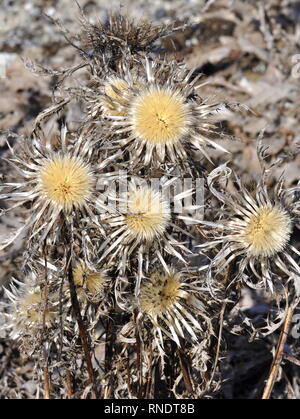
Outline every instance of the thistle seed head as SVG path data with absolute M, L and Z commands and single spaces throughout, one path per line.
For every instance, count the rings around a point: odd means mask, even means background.
M 42 306 L 44 300 L 43 296 L 40 290 L 36 289 L 30 289 L 28 292 L 21 296 L 18 301 L 17 306 L 18 315 L 23 319 L 24 323 L 32 323 L 41 326 L 43 321 L 44 315 L 46 324 L 49 325 L 55 317 L 55 312 L 53 308 L 49 307 L 45 308 L 45 314 Z
M 104 114 L 119 115 L 124 115 L 124 113 L 118 110 L 118 102 L 122 100 L 122 93 L 126 92 L 129 87 L 128 83 L 123 79 L 118 77 L 112 76 L 114 77 L 109 77 L 106 81 L 104 85 L 104 90 L 105 96 L 101 102 Z
M 185 292 L 181 289 L 180 274 L 172 270 L 169 274 L 159 272 L 155 272 L 150 276 L 149 281 L 144 284 L 141 288 L 140 299 L 140 304 L 142 312 L 147 313 L 151 317 L 155 318 L 166 312 L 176 305 L 177 300 L 185 295 Z
M 67 211 L 71 210 L 74 207 L 80 207 L 87 199 L 90 196 L 92 187 L 94 183 L 94 178 L 91 169 L 79 157 L 61 156 L 59 155 L 47 160 L 40 169 L 39 180 L 40 189 L 43 194 L 54 206 L 58 206 Z
M 216 186 L 219 179 L 224 180 L 230 177 L 231 171 L 223 164 L 218 168 L 214 169 L 209 176 L 210 180 L 210 189 L 213 194 L 223 205 L 223 211 L 216 216 L 216 222 L 200 221 L 209 228 L 205 232 L 206 242 L 198 246 L 204 249 L 211 249 L 215 248 L 216 252 L 210 263 L 209 278 L 213 271 L 214 277 L 223 272 L 230 263 L 236 262 L 238 279 L 242 278 L 250 286 L 257 288 L 270 288 L 273 292 L 275 284 L 282 287 L 284 280 L 289 281 L 300 276 L 300 265 L 296 262 L 299 258 L 299 252 L 292 242 L 292 234 L 299 218 L 299 196 L 295 192 L 299 191 L 299 186 L 294 188 L 284 188 L 282 180 L 275 185 L 274 189 L 270 190 L 264 183 L 265 178 L 258 182 L 255 192 L 251 193 L 244 187 L 238 177 L 236 177 L 237 190 L 234 199 L 232 194 L 225 191 Z M 298 288 L 296 278 L 295 283 Z
M 136 238 L 141 241 L 144 240 L 152 240 L 156 237 L 162 235 L 165 231 L 171 216 L 170 215 L 170 209 L 168 203 L 163 198 L 162 194 L 148 187 L 142 187 L 140 188 L 133 188 L 128 195 L 128 212 L 125 217 L 127 227 L 132 238 Z
M 95 302 L 102 296 L 105 285 L 107 278 L 106 273 L 100 271 L 98 272 L 91 269 L 81 260 L 76 266 L 73 271 L 74 283 L 77 289 L 77 292 L 79 296 L 83 297 Z
M 185 132 L 188 122 L 188 109 L 182 96 L 177 92 L 167 88 L 154 87 L 141 92 L 132 105 L 131 109 L 132 129 L 141 140 L 153 144 L 163 144 L 170 143 L 174 144 L 179 141 Z
M 251 216 L 244 229 L 244 234 L 245 242 L 251 255 L 256 256 L 263 256 L 270 257 L 284 249 L 290 238 L 292 230 L 292 224 L 290 216 L 288 215 L 286 211 L 276 206 L 272 207 L 270 206 L 266 206 L 259 209 L 256 214 Z

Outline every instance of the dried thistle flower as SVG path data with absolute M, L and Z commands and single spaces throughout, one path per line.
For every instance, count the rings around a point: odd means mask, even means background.
M 76 287 L 79 298 L 84 300 L 86 299 L 94 303 L 99 302 L 104 296 L 104 290 L 108 278 L 105 270 L 99 271 L 91 269 L 87 265 L 84 261 L 79 261 L 73 270 L 73 275 L 74 283 Z
M 143 63 L 142 69 L 135 69 L 135 75 L 130 69 L 126 68 L 122 84 L 118 79 L 118 85 L 126 86 L 117 91 L 112 100 L 106 93 L 100 101 L 101 103 L 110 102 L 114 104 L 109 116 L 106 111 L 106 118 L 111 121 L 111 126 L 113 133 L 111 140 L 113 146 L 120 147 L 125 151 L 132 153 L 131 164 L 139 163 L 145 165 L 161 163 L 167 161 L 175 162 L 186 160 L 192 149 L 201 151 L 206 156 L 205 146 L 211 146 L 225 152 L 227 151 L 211 139 L 216 134 L 216 113 L 228 105 L 225 104 L 210 104 L 198 96 L 196 92 L 198 76 L 192 80 L 192 72 L 178 66 L 177 62 L 152 62 L 147 58 Z M 100 93 L 94 93 L 95 97 L 89 99 L 90 113 L 94 116 L 99 106 L 96 101 L 96 96 Z M 136 80 L 136 73 L 138 73 L 138 84 Z
M 142 81 L 134 78 L 130 82 L 126 81 L 126 78 L 122 78 L 118 76 L 110 76 L 105 79 L 103 87 L 103 95 L 100 96 L 100 104 L 99 101 L 99 96 L 95 101 L 92 106 L 92 114 L 96 117 L 99 104 L 102 109 L 104 115 L 117 115 L 115 116 L 125 115 L 119 109 L 119 102 L 122 101 L 123 96 L 129 89 L 131 84 L 138 87 L 141 87 Z
M 257 257 L 261 256 L 266 257 L 270 257 L 283 250 L 288 242 L 289 242 L 292 231 L 292 221 L 290 215 L 281 207 L 274 205 L 267 204 L 257 209 L 256 213 L 252 214 L 248 217 L 246 217 L 246 226 L 244 226 L 243 233 L 244 241 L 246 248 L 248 245 L 248 251 L 252 256 Z
M 147 328 L 151 325 L 156 344 L 161 355 L 163 355 L 164 339 L 171 339 L 179 346 L 181 346 L 180 340 L 184 339 L 196 344 L 200 338 L 201 332 L 211 327 L 211 323 L 208 317 L 204 302 L 208 294 L 203 280 L 197 278 L 196 274 L 186 269 L 179 270 L 172 267 L 167 267 L 167 270 L 155 267 L 151 271 L 142 281 L 139 294 L 137 298 L 137 303 L 139 310 L 139 324 Z M 124 332 L 129 333 L 131 328 L 127 325 L 121 334 Z
M 73 144 L 67 137 L 67 129 L 62 130 L 59 146 L 55 145 L 46 139 L 44 143 L 42 138 L 33 137 L 20 140 L 20 150 L 10 149 L 12 157 L 9 161 L 16 171 L 19 179 L 15 182 L 4 183 L 0 186 L 4 192 L 0 196 L 1 198 L 15 203 L 4 212 L 10 211 L 16 208 L 30 206 L 30 210 L 25 212 L 29 213 L 23 225 L 2 243 L 0 247 L 1 250 L 10 245 L 22 233 L 29 230 L 28 247 L 34 253 L 50 232 L 59 233 L 59 224 L 62 220 L 61 215 L 69 217 L 75 217 L 79 220 L 84 217 L 88 217 L 101 229 L 96 216 L 96 208 L 95 204 L 96 198 L 100 201 L 99 194 L 96 193 L 96 181 L 101 178 L 101 174 L 97 174 L 99 167 L 105 165 L 105 161 L 101 163 L 93 160 L 92 154 L 94 141 L 82 134 L 75 138 Z M 56 238 L 54 233 L 52 245 L 54 245 Z M 36 243 L 32 248 L 32 242 L 36 239 Z
M 53 207 L 57 207 L 69 213 L 74 208 L 79 208 L 90 198 L 92 189 L 95 183 L 95 179 L 91 169 L 80 157 L 75 157 L 68 155 L 56 155 L 47 161 L 43 162 L 39 171 L 37 174 L 39 190 L 36 192 L 45 197 Z
M 121 270 L 120 274 L 124 274 L 125 270 L 132 255 L 136 255 L 139 262 L 140 279 L 144 256 L 148 260 L 149 251 L 153 252 L 152 257 L 157 257 L 166 266 L 163 255 L 167 254 L 177 258 L 184 262 L 185 261 L 182 255 L 189 252 L 187 248 L 175 238 L 176 234 L 180 233 L 181 229 L 175 223 L 177 217 L 171 210 L 170 203 L 166 198 L 165 191 L 175 179 L 171 179 L 171 181 L 162 182 L 161 189 L 146 185 L 137 185 L 134 179 L 128 185 L 128 191 L 122 199 L 126 206 L 122 203 L 121 211 L 116 210 L 107 214 L 103 214 L 102 219 L 106 230 L 107 238 L 101 245 L 100 250 L 103 252 L 100 261 L 105 260 L 109 256 L 107 263 L 111 264 L 114 260 L 119 259 L 118 269 Z M 192 196 L 193 190 L 188 190 L 174 196 L 174 201 L 184 198 L 188 196 Z
M 132 57 L 142 52 L 150 52 L 154 47 L 157 40 L 168 35 L 182 27 L 175 28 L 175 25 L 153 25 L 145 20 L 137 23 L 124 16 L 119 13 L 110 13 L 104 23 L 91 24 L 86 17 L 82 13 L 81 25 L 82 31 L 78 38 L 80 44 L 79 51 L 83 53 L 86 60 L 93 61 L 97 65 L 105 64 L 114 69 L 118 66 L 119 61 L 123 59 L 125 53 L 127 57 L 127 61 L 131 61 Z M 102 71 L 99 65 L 98 72 Z
M 137 97 L 135 102 L 132 106 L 131 110 L 132 116 L 132 131 L 137 132 L 138 137 L 150 143 L 176 143 L 184 135 L 188 122 L 187 118 L 188 114 L 188 110 L 182 97 L 177 93 L 167 88 L 156 88 L 148 89 Z
M 6 312 L 5 314 L 6 320 L 3 326 L 10 331 L 10 337 L 19 341 L 24 350 L 32 353 L 39 344 L 45 329 L 51 329 L 59 318 L 58 299 L 56 294 L 48 293 L 47 299 L 45 293 L 41 289 L 34 278 L 27 279 L 23 284 L 15 279 L 10 283 L 10 290 L 5 289 L 5 294 L 10 303 L 3 303 L 6 307 Z
M 105 81 L 104 88 L 104 92 L 105 96 L 101 104 L 103 111 L 104 115 L 108 115 L 111 114 L 116 115 L 120 115 L 120 113 L 117 109 L 118 101 L 122 100 L 122 96 L 123 92 L 127 90 L 129 86 L 127 82 L 123 79 L 115 76 L 110 76 Z
M 232 171 L 224 165 L 213 170 L 209 177 L 209 186 L 212 193 L 223 205 L 218 218 L 215 222 L 201 221 L 203 225 L 208 227 L 204 237 L 209 240 L 200 246 L 203 250 L 216 249 L 217 253 L 211 261 L 211 271 L 216 275 L 222 272 L 232 261 L 237 263 L 237 274 L 236 279 L 244 279 L 248 285 L 258 287 L 268 287 L 273 291 L 276 278 L 280 282 L 284 276 L 299 281 L 300 269 L 296 260 L 299 260 L 300 252 L 292 245 L 292 232 L 299 222 L 299 213 L 300 202 L 297 196 L 300 186 L 284 189 L 282 178 L 278 181 L 273 190 L 268 190 L 265 181 L 265 171 L 256 188 L 255 195 L 250 193 L 237 178 L 236 182 L 240 192 L 234 197 L 218 190 L 215 185 L 218 179 L 227 179 Z M 276 275 L 279 269 L 280 276 Z
M 141 242 L 144 240 L 149 241 L 153 240 L 157 237 L 161 236 L 165 231 L 171 217 L 170 212 L 169 204 L 164 200 L 162 195 L 149 187 L 144 187 L 142 188 L 133 188 L 129 191 L 128 198 L 128 212 L 125 216 L 125 221 L 129 234 L 130 240 L 137 240 Z
M 147 316 L 158 330 L 159 335 L 162 330 L 180 346 L 179 337 L 185 338 L 183 328 L 187 331 L 192 340 L 197 340 L 195 331 L 201 330 L 201 326 L 194 316 L 188 310 L 192 308 L 199 310 L 200 308 L 204 309 L 203 304 L 194 297 L 189 291 L 189 284 L 182 281 L 182 274 L 171 269 L 169 273 L 161 272 L 153 272 L 149 279 L 142 284 L 139 299 L 141 312 Z

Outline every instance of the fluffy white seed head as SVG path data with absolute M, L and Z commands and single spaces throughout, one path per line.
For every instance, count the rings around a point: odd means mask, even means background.
M 181 289 L 180 274 L 172 270 L 168 275 L 168 273 L 154 272 L 141 288 L 140 295 L 140 304 L 142 312 L 146 313 L 151 317 L 156 318 L 167 312 L 169 310 L 175 305 L 179 298 L 184 296 L 185 292 Z
M 73 271 L 74 284 L 76 285 L 78 295 L 84 299 L 86 298 L 94 301 L 98 300 L 101 296 L 103 292 L 107 277 L 105 273 L 100 271 L 99 272 L 91 269 L 82 261 L 76 265 Z
M 290 217 L 286 212 L 286 211 L 276 206 L 272 207 L 270 206 L 266 206 L 259 209 L 259 211 L 251 216 L 243 232 L 245 242 L 251 255 L 255 256 L 263 256 L 270 257 L 282 250 L 283 250 L 288 241 L 289 241 L 292 230 L 292 223 Z
M 42 193 L 54 206 L 58 206 L 67 211 L 71 210 L 74 207 L 79 207 L 89 198 L 94 181 L 94 177 L 88 165 L 83 162 L 80 158 L 67 156 L 57 156 L 52 159 L 48 159 L 41 168 L 39 174 L 39 186 Z
M 164 87 L 154 87 L 141 91 L 134 101 L 131 106 L 131 120 L 132 130 L 141 140 L 154 145 L 170 143 L 174 144 L 178 142 L 184 134 L 188 123 L 188 109 L 183 96 L 174 90 Z
M 138 188 L 133 188 L 128 195 L 128 211 L 125 217 L 125 221 L 131 237 L 141 240 L 152 240 L 157 237 L 162 235 L 165 231 L 171 217 L 169 205 L 164 199 L 162 194 L 158 191 L 146 186 Z

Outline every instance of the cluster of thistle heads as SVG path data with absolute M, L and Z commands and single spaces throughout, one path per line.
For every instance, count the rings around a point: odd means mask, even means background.
M 18 241 L 22 241 L 23 268 L 5 289 L 4 327 L 11 338 L 18 340 L 21 352 L 30 355 L 34 360 L 43 391 L 53 396 L 86 397 L 92 394 L 103 397 L 203 396 L 218 388 L 216 337 L 220 327 L 219 320 L 220 307 L 229 302 L 237 303 L 243 285 L 296 301 L 300 293 L 299 251 L 293 243 L 293 233 L 299 225 L 300 214 L 299 185 L 285 190 L 283 179 L 278 179 L 275 187 L 269 188 L 267 178 L 271 168 L 265 164 L 266 151 L 259 140 L 258 154 L 261 164 L 261 176 L 254 190 L 248 190 L 230 168 L 230 155 L 220 144 L 223 136 L 218 123 L 223 111 L 237 106 L 232 103 L 216 103 L 202 95 L 202 81 L 182 63 L 161 53 L 158 41 L 178 29 L 168 26 L 154 26 L 144 22 L 137 24 L 118 14 L 111 14 L 105 23 L 90 24 L 84 17 L 79 33 L 70 40 L 82 59 L 79 64 L 63 72 L 60 87 L 62 98 L 38 116 L 31 135 L 22 137 L 8 136 L 8 162 L 13 169 L 4 174 L 0 197 L 4 202 L 3 217 L 9 212 L 18 213 L 20 225 L 1 239 L 1 252 L 8 252 Z M 76 129 L 70 129 L 63 117 L 72 102 L 79 103 L 82 114 Z M 58 135 L 45 134 L 43 124 L 55 116 L 60 122 Z M 86 78 L 64 89 L 62 80 L 71 75 L 76 78 L 78 69 L 86 71 Z M 212 149 L 217 149 L 223 164 L 214 167 L 210 155 Z

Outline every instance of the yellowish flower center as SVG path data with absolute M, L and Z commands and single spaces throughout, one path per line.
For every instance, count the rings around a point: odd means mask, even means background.
M 165 230 L 170 219 L 170 209 L 168 203 L 164 201 L 162 195 L 148 187 L 141 187 L 143 188 L 133 190 L 129 193 L 128 200 L 128 212 L 126 215 L 126 223 L 132 237 L 142 240 L 151 240 L 164 233 Z
M 108 79 L 104 87 L 105 94 L 111 99 L 111 102 L 105 99 L 102 101 L 102 105 L 106 114 L 117 115 L 117 116 L 125 114 L 117 109 L 119 104 L 122 100 L 122 96 L 119 93 L 127 91 L 129 87 L 128 83 L 124 80 L 116 77 L 113 77 Z
M 32 305 L 36 304 L 40 304 L 42 301 L 42 296 L 40 292 L 36 291 L 37 292 L 30 292 L 24 295 L 20 303 L 21 303 L 22 307 L 27 308 Z
M 141 287 L 140 300 L 141 310 L 151 316 L 158 316 L 164 313 L 174 305 L 180 297 L 184 297 L 184 292 L 181 288 L 180 277 L 178 273 L 172 272 L 168 274 L 157 272 L 152 274 L 149 280 Z
M 91 296 L 95 296 L 102 292 L 104 286 L 105 280 L 105 276 L 103 273 L 94 271 L 88 268 L 84 262 L 79 262 L 73 271 L 74 282 L 75 286 L 82 290 L 83 286 L 91 295 Z M 81 292 L 79 290 L 79 295 Z
M 43 317 L 45 314 L 45 319 L 46 323 L 48 323 L 55 318 L 55 311 L 48 306 L 44 312 L 42 304 L 43 300 L 42 295 L 40 291 L 35 291 L 33 292 L 29 292 L 20 298 L 19 303 L 19 308 L 20 312 L 24 315 L 27 320 L 28 321 L 41 324 L 43 321 Z
M 283 210 L 278 207 L 273 207 L 267 206 L 260 209 L 257 215 L 253 215 L 246 226 L 244 234 L 245 240 L 249 248 L 249 252 L 254 256 L 271 256 L 277 253 L 283 249 L 289 240 L 292 230 L 292 223 L 288 214 Z
M 89 167 L 79 158 L 66 156 L 62 157 L 60 156 L 46 162 L 40 172 L 40 186 L 42 191 L 47 198 L 55 204 L 58 205 L 66 210 L 70 210 L 73 206 L 77 207 L 81 206 L 90 195 L 94 179 Z
M 184 98 L 177 93 L 168 89 L 156 88 L 147 91 L 139 96 L 132 106 L 132 125 L 133 129 L 141 139 L 154 144 L 163 144 L 169 142 L 174 143 L 180 140 L 181 136 L 184 134 L 187 123 L 187 106 L 184 102 Z

